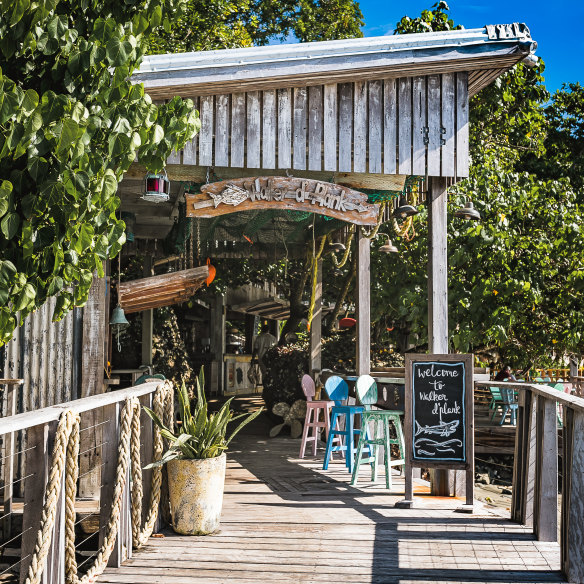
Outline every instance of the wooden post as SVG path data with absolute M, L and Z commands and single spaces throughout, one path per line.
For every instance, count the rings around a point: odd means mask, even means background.
M 143 467 L 149 464 L 153 461 L 153 446 L 154 442 L 153 423 L 151 419 L 142 408 L 141 410 L 141 466 Z M 142 509 L 142 521 L 145 521 L 148 512 L 151 493 L 151 489 L 152 469 L 146 469 L 142 471 L 143 486 Z M 140 405 L 153 409 L 153 394 L 148 394 L 140 398 Z M 158 531 L 158 519 L 154 529 L 154 531 Z
M 558 450 L 556 408 L 556 402 L 538 395 L 537 404 L 536 473 L 534 509 L 534 531 L 536 538 L 540 541 L 557 542 L 558 479 Z
M 357 339 L 356 356 L 356 367 L 357 375 L 370 374 L 370 257 L 370 239 L 362 235 L 358 226 L 357 228 L 357 269 L 356 292 Z
M 511 510 L 511 519 L 523 525 L 529 526 L 533 525 L 533 508 L 536 449 L 536 401 L 530 389 L 519 392 L 518 411 L 513 473 L 513 488 Z
M 108 317 L 105 303 L 106 295 L 106 285 L 105 278 L 99 278 L 95 272 L 88 299 L 83 314 L 82 376 L 79 398 L 86 397 L 104 392 L 104 385 L 105 335 Z M 101 409 L 88 411 L 81 415 L 81 430 L 95 426 L 95 430 L 80 431 L 80 462 L 79 497 L 97 499 L 99 494 L 101 463 L 101 444 L 102 429 L 99 425 L 101 421 Z
M 13 485 L 15 460 L 14 462 L 15 444 L 15 437 L 14 433 L 9 433 L 4 435 L 3 444 L 3 456 L 2 466 L 4 467 L 3 512 L 4 517 L 2 521 L 2 534 L 4 541 L 10 540 L 11 536 Z M 12 380 L 12 382 L 6 383 L 6 417 L 16 415 L 17 407 L 17 387 L 22 384 L 24 380 Z
M 100 546 L 103 542 L 107 523 L 111 514 L 118 461 L 118 454 L 120 411 L 122 404 L 116 403 L 103 407 L 102 412 L 104 421 L 103 426 L 103 440 L 104 466 L 102 472 L 102 480 L 100 498 L 101 503 L 100 516 Z M 109 567 L 119 567 L 128 557 L 128 524 L 130 533 L 130 542 L 129 551 L 131 552 L 130 490 L 130 469 L 128 465 L 125 488 L 122 495 L 122 502 L 120 514 L 120 522 L 114 547 L 108 563 Z
M 27 430 L 25 472 L 24 502 L 23 517 L 23 531 L 21 547 L 20 583 L 25 581 L 34 551 L 42 512 L 54 439 L 57 426 L 57 422 L 32 427 Z M 55 523 L 46 566 L 41 580 L 41 584 L 64 584 L 65 580 L 64 551 L 64 524 L 65 512 L 63 483 L 59 495 Z
M 142 320 L 142 365 L 152 366 L 153 332 L 153 309 L 149 309 L 141 312 Z M 144 259 L 143 275 L 146 277 L 152 276 L 152 256 L 147 255 Z
M 563 437 L 564 441 L 562 499 L 561 538 L 561 564 L 562 572 L 569 582 L 584 582 L 584 549 L 582 545 L 584 537 L 584 413 L 565 406 Z
M 437 177 L 430 177 L 428 187 L 428 261 L 428 338 L 429 352 L 433 354 L 448 354 L 448 290 L 447 267 L 447 186 L 445 178 Z M 450 495 L 449 470 L 433 470 L 431 474 L 432 494 L 440 496 L 446 496 Z
M 312 321 L 310 331 L 310 373 L 313 377 L 320 372 L 322 367 L 321 360 L 322 315 L 322 258 L 317 261 L 317 282 L 316 287 L 315 302 Z
M 214 359 L 211 365 L 211 377 L 210 392 L 216 391 L 220 395 L 223 391 L 225 341 L 225 296 L 217 294 L 214 300 L 211 312 L 211 328 L 210 333 L 211 347 L 211 351 L 214 355 Z

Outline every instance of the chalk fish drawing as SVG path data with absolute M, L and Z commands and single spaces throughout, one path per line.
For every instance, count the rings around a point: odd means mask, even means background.
M 236 206 L 246 200 L 249 196 L 248 191 L 242 188 L 232 184 L 228 184 L 222 192 L 218 194 L 209 193 L 209 194 L 213 200 L 215 208 L 221 203 Z
M 421 426 L 416 420 L 416 431 L 415 436 L 416 436 L 422 433 L 447 437 L 454 433 L 459 425 L 460 421 L 459 420 L 455 420 L 451 422 L 445 422 L 441 420 L 439 424 L 432 426 Z

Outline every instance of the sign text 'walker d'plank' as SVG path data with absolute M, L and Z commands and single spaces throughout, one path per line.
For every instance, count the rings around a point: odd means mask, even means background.
M 245 211 L 265 209 L 281 209 L 317 213 L 359 225 L 375 225 L 378 218 L 379 206 L 367 202 L 367 195 L 343 186 L 327 182 L 295 177 L 250 177 L 224 181 L 202 185 L 200 194 L 186 194 L 187 216 L 191 217 L 210 218 L 238 211 Z

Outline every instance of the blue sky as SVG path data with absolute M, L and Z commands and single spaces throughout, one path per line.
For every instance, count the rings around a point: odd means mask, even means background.
M 478 28 L 488 24 L 499 24 L 515 22 L 524 22 L 529 26 L 533 38 L 538 44 L 537 55 L 545 60 L 546 65 L 545 76 L 547 89 L 553 92 L 565 82 L 579 82 L 584 85 L 584 35 L 582 29 L 584 22 L 584 1 L 566 0 L 543 1 L 539 0 L 485 0 L 470 2 L 464 2 L 460 0 L 447 0 L 450 7 L 450 13 L 455 23 L 461 24 L 466 28 Z M 412 17 L 419 16 L 422 10 L 430 8 L 437 0 L 408 0 L 404 2 L 389 2 L 385 0 L 361 0 L 360 4 L 365 19 L 364 36 L 379 36 L 392 33 L 397 22 L 405 15 Z

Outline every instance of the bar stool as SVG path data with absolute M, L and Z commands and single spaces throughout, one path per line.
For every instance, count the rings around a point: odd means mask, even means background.
M 313 441 L 313 456 L 317 455 L 317 441 L 323 428 L 325 429 L 325 435 L 328 439 L 330 427 L 330 410 L 333 406 L 334 402 L 327 400 L 312 400 L 316 393 L 314 380 L 309 375 L 305 374 L 302 378 L 301 383 L 302 389 L 307 401 L 307 407 L 301 444 L 299 457 L 304 459 L 307 442 Z M 319 417 L 321 410 L 323 415 L 323 421 L 319 421 Z M 312 436 L 309 435 L 310 428 L 312 428 Z
M 349 389 L 345 380 L 338 376 L 330 376 L 325 383 L 325 390 L 328 396 L 334 403 L 331 412 L 331 418 L 329 434 L 327 440 L 323 470 L 327 470 L 329 462 L 333 452 L 341 452 L 345 454 L 345 463 L 350 473 L 353 469 L 353 463 L 355 451 L 354 436 L 361 434 L 361 430 L 354 427 L 354 421 L 355 415 L 361 415 L 364 410 L 363 406 L 349 405 L 345 405 L 348 398 Z M 339 445 L 334 445 L 335 438 L 344 438 Z M 340 429 L 340 423 L 344 419 L 345 424 L 343 430 Z
M 384 456 L 386 487 L 389 491 L 392 487 L 391 467 L 405 465 L 404 455 L 405 449 L 403 431 L 400 416 L 403 412 L 396 410 L 373 410 L 372 405 L 376 404 L 378 397 L 377 383 L 370 375 L 361 375 L 356 382 L 356 394 L 364 409 L 362 416 L 362 427 L 366 429 L 371 421 L 373 425 L 372 437 L 368 437 L 367 432 L 362 432 L 359 441 L 351 483 L 353 487 L 357 482 L 360 464 L 371 463 L 371 480 L 375 481 L 377 477 L 377 446 L 384 446 Z M 400 458 L 396 460 L 391 461 L 391 444 L 397 444 L 399 448 Z M 390 438 L 390 423 L 393 424 L 396 434 L 396 439 Z M 363 450 L 369 446 L 369 456 L 362 459 Z

